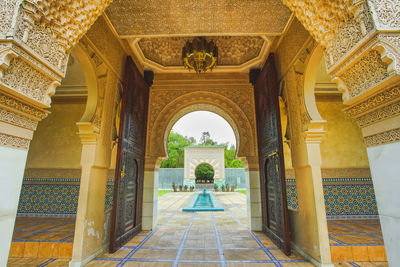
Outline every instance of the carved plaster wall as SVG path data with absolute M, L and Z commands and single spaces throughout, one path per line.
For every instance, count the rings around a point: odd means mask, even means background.
M 238 149 L 237 154 L 238 157 L 245 157 L 254 164 L 257 164 L 256 155 L 256 145 L 254 101 L 253 89 L 247 78 L 247 75 L 235 75 L 207 74 L 204 76 L 200 76 L 188 74 L 174 75 L 170 74 L 156 75 L 154 83 L 150 90 L 147 140 L 146 159 L 149 168 L 153 168 L 157 159 L 164 159 L 167 155 L 166 142 L 170 130 L 175 122 L 179 119 L 176 114 L 182 116 L 192 111 L 199 110 L 208 110 L 216 113 L 222 116 L 231 124 L 236 136 Z
M 234 35 L 242 33 L 260 34 L 265 33 L 277 35 L 283 31 L 290 16 L 290 11 L 281 1 L 273 0 L 259 0 L 248 2 L 244 2 L 240 0 L 228 1 L 230 0 L 216 1 L 203 0 L 173 1 L 168 0 L 136 1 L 134 5 L 130 1 L 118 0 L 114 0 L 106 10 L 106 13 L 117 32 L 121 36 L 126 37 L 150 35 L 196 35 L 218 33 L 232 34 Z
M 399 85 L 400 81 L 400 21 L 398 17 L 398 3 L 394 0 L 385 1 L 377 0 L 355 1 L 346 0 L 320 1 L 316 4 L 312 1 L 300 0 L 283 2 L 292 10 L 303 25 L 318 42 L 325 47 L 325 59 L 328 72 L 337 84 L 339 89 L 343 94 L 343 99 L 348 108 L 349 114 L 353 114 L 360 124 L 367 145 L 372 146 L 399 141 L 400 126 L 392 122 L 395 117 L 400 115 L 397 109 L 397 100 L 393 104 L 393 98 L 390 104 L 372 108 L 364 114 L 354 115 L 354 110 L 372 101 L 368 99 L 376 99 L 378 95 L 391 94 L 393 88 Z M 389 118 L 383 121 L 383 117 Z
M 258 36 L 209 36 L 211 37 L 206 37 L 207 41 L 214 41 L 218 48 L 219 53 L 218 58 L 218 66 L 225 65 L 240 65 L 259 56 L 265 40 Z M 184 37 L 160 37 L 156 38 L 142 38 L 138 43 L 139 46 L 146 58 L 155 62 L 163 66 L 183 66 L 182 53 L 182 49 L 188 39 L 190 41 L 194 38 Z

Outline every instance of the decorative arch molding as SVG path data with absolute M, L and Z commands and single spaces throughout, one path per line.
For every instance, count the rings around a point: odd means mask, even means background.
M 180 117 L 190 112 L 198 110 L 207 110 L 215 113 L 226 119 L 231 126 L 235 133 L 237 144 L 237 157 L 253 157 L 256 155 L 255 146 L 255 141 L 254 129 L 255 125 L 251 123 L 243 110 L 234 102 L 220 93 L 203 90 L 204 91 L 188 92 L 176 98 L 164 107 L 153 121 L 149 120 L 147 147 L 147 157 L 157 160 L 159 158 L 167 158 L 166 142 L 168 135 L 174 124 Z
M 79 44 L 74 48 L 73 52 L 78 60 L 81 67 L 84 73 L 85 78 L 88 91 L 87 102 L 85 110 L 80 121 L 81 123 L 85 122 L 89 122 L 93 121 L 96 111 L 98 100 L 98 81 L 95 69 L 95 66 L 92 60 L 81 45 Z
M 306 58 L 305 65 L 303 91 L 305 116 L 307 117 L 307 120 L 304 120 L 305 137 L 307 142 L 321 142 L 322 138 L 325 133 L 324 126 L 326 122 L 322 117 L 319 112 L 316 104 L 315 95 L 315 87 L 317 79 L 317 76 L 319 65 L 324 55 L 324 48 L 320 45 L 316 45 L 313 49 L 309 56 Z

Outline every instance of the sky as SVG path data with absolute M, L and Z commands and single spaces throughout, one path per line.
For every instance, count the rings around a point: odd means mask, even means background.
M 173 126 L 172 130 L 184 136 L 193 137 L 199 142 L 202 132 L 209 132 L 211 139 L 220 143 L 224 143 L 228 142 L 236 146 L 236 142 L 234 133 L 231 127 L 227 121 L 218 115 L 214 113 L 206 111 L 196 111 L 187 114 L 178 120 L 174 126 Z

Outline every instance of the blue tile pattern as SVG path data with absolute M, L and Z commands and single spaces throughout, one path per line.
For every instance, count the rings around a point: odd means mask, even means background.
M 76 215 L 79 193 L 79 179 L 75 178 L 67 179 L 45 178 L 26 178 L 22 187 L 18 209 L 18 216 L 31 216 L 72 217 Z M 323 178 L 323 185 L 327 217 L 330 219 L 376 219 L 378 215 L 377 206 L 371 178 Z M 298 210 L 297 190 L 296 190 L 295 179 L 287 179 L 287 197 L 288 209 Z M 106 189 L 106 194 L 105 209 L 111 209 L 113 200 L 113 188 L 112 179 L 109 179 Z
M 77 178 L 66 179 L 50 178 L 29 178 L 24 180 L 20 196 L 17 215 L 20 216 L 45 217 L 72 217 L 76 216 L 79 194 L 79 179 Z M 106 189 L 105 209 L 108 209 L 112 207 L 113 195 L 113 189 L 112 180 L 109 180 Z
M 376 219 L 378 215 L 377 206 L 372 182 L 370 178 L 347 178 L 343 179 L 339 178 L 323 178 L 323 186 L 327 217 L 330 219 Z M 296 210 L 298 207 L 297 194 L 296 190 L 295 179 L 287 179 L 287 196 L 288 208 Z

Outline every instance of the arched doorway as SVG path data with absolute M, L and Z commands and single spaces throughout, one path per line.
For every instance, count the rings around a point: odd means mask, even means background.
M 81 140 L 77 132 L 77 124 L 93 116 L 93 112 L 96 108 L 97 100 L 97 85 L 91 80 L 90 69 L 85 60 L 85 55 L 77 48 L 70 55 L 66 75 L 52 98 L 52 104 L 47 117 L 39 123 L 29 148 L 27 161 L 20 196 L 12 246 L 10 252 L 10 257 L 19 257 L 23 256 L 29 258 L 34 262 L 39 258 L 52 257 L 66 263 L 71 259 L 75 232 L 75 225 L 78 208 L 80 185 L 80 179 L 82 174 L 81 161 L 82 147 Z
M 235 135 L 237 145 L 236 150 L 236 156 L 243 161 L 246 170 L 248 174 L 246 178 L 248 187 L 247 196 L 249 205 L 248 212 L 249 227 L 255 230 L 259 227 L 260 215 L 260 207 L 258 175 L 258 166 L 255 143 L 255 121 L 254 112 L 251 107 L 254 100 L 251 84 L 247 83 L 247 76 L 240 76 L 246 82 L 232 89 L 216 88 L 211 91 L 206 89 L 209 85 L 213 86 L 212 81 L 196 83 L 189 82 L 184 86 L 191 89 L 186 91 L 179 88 L 166 91 L 162 79 L 158 80 L 155 76 L 155 81 L 151 89 L 149 104 L 149 114 L 146 159 L 145 184 L 147 179 L 153 181 L 158 174 L 160 163 L 167 155 L 166 142 L 169 133 L 175 122 L 184 115 L 190 112 L 198 110 L 210 111 L 219 115 L 227 121 L 231 126 Z M 156 214 L 153 210 L 150 217 L 143 213 L 143 219 L 149 223 L 147 226 L 150 230 L 156 221 L 153 215 Z M 148 193 L 152 195 L 155 184 L 154 181 Z M 148 204 L 156 208 L 154 197 Z M 169 99 L 165 99 L 166 94 L 169 97 L 173 96 L 173 100 L 168 103 Z M 214 78 L 219 79 L 217 74 Z M 146 187 L 143 192 L 146 194 Z M 145 196 L 144 199 L 150 199 Z

